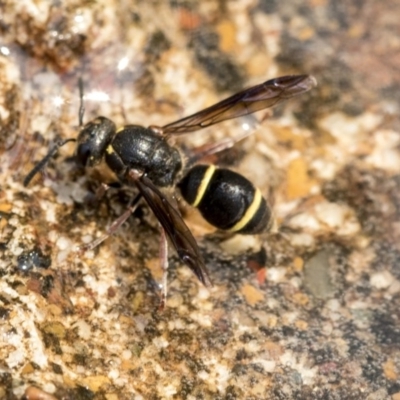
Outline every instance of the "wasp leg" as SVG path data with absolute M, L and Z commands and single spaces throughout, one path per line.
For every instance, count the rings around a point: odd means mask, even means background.
M 108 183 L 101 183 L 100 186 L 96 189 L 95 193 L 88 193 L 85 199 L 85 203 L 89 205 L 96 204 L 102 199 L 108 190 L 113 189 L 121 189 L 122 186 L 120 182 L 116 181 Z
M 225 138 L 217 142 L 211 144 L 207 144 L 190 150 L 186 167 L 190 167 L 195 164 L 199 161 L 207 157 L 233 147 L 237 143 L 242 140 L 250 136 L 254 133 L 254 130 L 250 129 L 246 130 L 241 134 L 231 138 Z
M 136 209 L 140 199 L 142 196 L 139 192 L 132 201 L 130 205 L 122 215 L 115 220 L 113 222 L 107 230 L 105 234 L 86 245 L 82 245 L 79 250 L 83 252 L 94 249 L 96 247 L 104 241 L 110 236 L 114 234 L 119 228 L 130 216 Z
M 59 149 L 60 148 L 69 142 L 76 141 L 75 137 L 70 139 L 60 140 L 55 143 L 50 149 L 46 155 L 38 162 L 26 176 L 24 179 L 23 184 L 26 188 L 27 187 L 36 174 L 42 170 L 50 160 L 52 158 L 56 155 Z
M 165 308 L 167 296 L 167 288 L 168 266 L 168 244 L 166 235 L 165 231 L 160 224 L 160 247 L 159 249 L 160 263 L 163 274 L 161 286 L 161 298 L 159 308 L 161 311 Z
M 96 190 L 94 197 L 95 200 L 100 200 L 111 187 L 111 186 L 105 183 L 101 183 L 101 184 Z

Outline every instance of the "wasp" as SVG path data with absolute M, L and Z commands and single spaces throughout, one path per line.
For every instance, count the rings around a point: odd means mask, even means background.
M 182 156 L 181 151 L 170 142 L 174 136 L 193 132 L 227 120 L 247 115 L 276 105 L 286 100 L 312 89 L 316 84 L 315 78 L 308 75 L 293 75 L 275 78 L 237 93 L 199 112 L 161 127 L 155 126 L 126 125 L 119 128 L 108 118 L 100 116 L 83 125 L 83 89 L 81 84 L 81 105 L 79 113 L 80 131 L 77 137 L 64 140 L 56 143 L 42 160 L 37 163 L 24 179 L 25 187 L 57 152 L 59 148 L 71 141 L 76 142 L 75 156 L 78 163 L 86 167 L 92 167 L 98 164 L 104 159 L 107 165 L 115 174 L 123 185 L 137 186 L 138 193 L 127 212 L 116 222 L 109 232 L 113 231 L 125 221 L 133 211 L 138 202 L 143 198 L 153 212 L 160 224 L 162 233 L 161 262 L 164 272 L 164 299 L 166 295 L 167 246 L 167 237 L 175 249 L 181 261 L 190 268 L 203 285 L 210 286 L 211 280 L 195 239 L 183 219 L 173 198 L 167 195 L 165 188 L 179 189 L 182 197 L 190 205 L 197 208 L 205 220 L 218 229 L 243 234 L 257 234 L 270 229 L 272 219 L 270 207 L 258 188 L 242 175 L 229 169 L 219 168 L 215 165 L 195 164 L 204 155 L 213 154 L 231 146 L 234 140 L 210 145 L 206 151 L 187 160 Z M 102 239 L 93 245 L 97 245 Z

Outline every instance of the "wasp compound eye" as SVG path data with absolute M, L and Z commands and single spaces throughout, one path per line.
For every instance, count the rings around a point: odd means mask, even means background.
M 93 166 L 99 163 L 103 157 L 107 147 L 115 134 L 116 128 L 115 124 L 110 120 L 104 117 L 99 117 L 85 125 L 79 134 L 77 141 L 78 143 L 76 151 L 77 162 L 83 166 Z
M 91 145 L 86 142 L 83 143 L 78 145 L 76 151 L 76 155 L 77 161 L 79 165 L 84 166 L 89 165 L 88 161 L 91 157 Z

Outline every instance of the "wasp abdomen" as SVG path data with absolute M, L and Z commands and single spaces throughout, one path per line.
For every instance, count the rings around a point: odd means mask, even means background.
M 252 234 L 259 233 L 269 228 L 271 224 L 271 211 L 266 201 L 261 194 L 260 190 L 253 185 L 250 181 L 241 175 L 228 169 L 217 168 L 213 165 L 197 165 L 189 170 L 183 179 L 178 184 L 184 199 L 191 205 L 198 208 L 205 220 L 219 229 L 246 234 Z

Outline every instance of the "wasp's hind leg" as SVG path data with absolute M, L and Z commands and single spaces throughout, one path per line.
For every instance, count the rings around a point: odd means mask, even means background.
M 168 262 L 168 243 L 165 231 L 160 224 L 160 245 L 159 249 L 160 265 L 163 272 L 161 287 L 160 301 L 159 308 L 161 311 L 165 309 L 167 297 L 167 289 L 168 267 L 169 263 Z
M 252 135 L 254 131 L 250 129 L 234 137 L 229 138 L 225 138 L 219 141 L 209 144 L 204 145 L 187 151 L 188 160 L 186 165 L 188 167 L 192 166 L 198 162 L 208 157 L 226 150 L 231 148 L 237 143 Z

